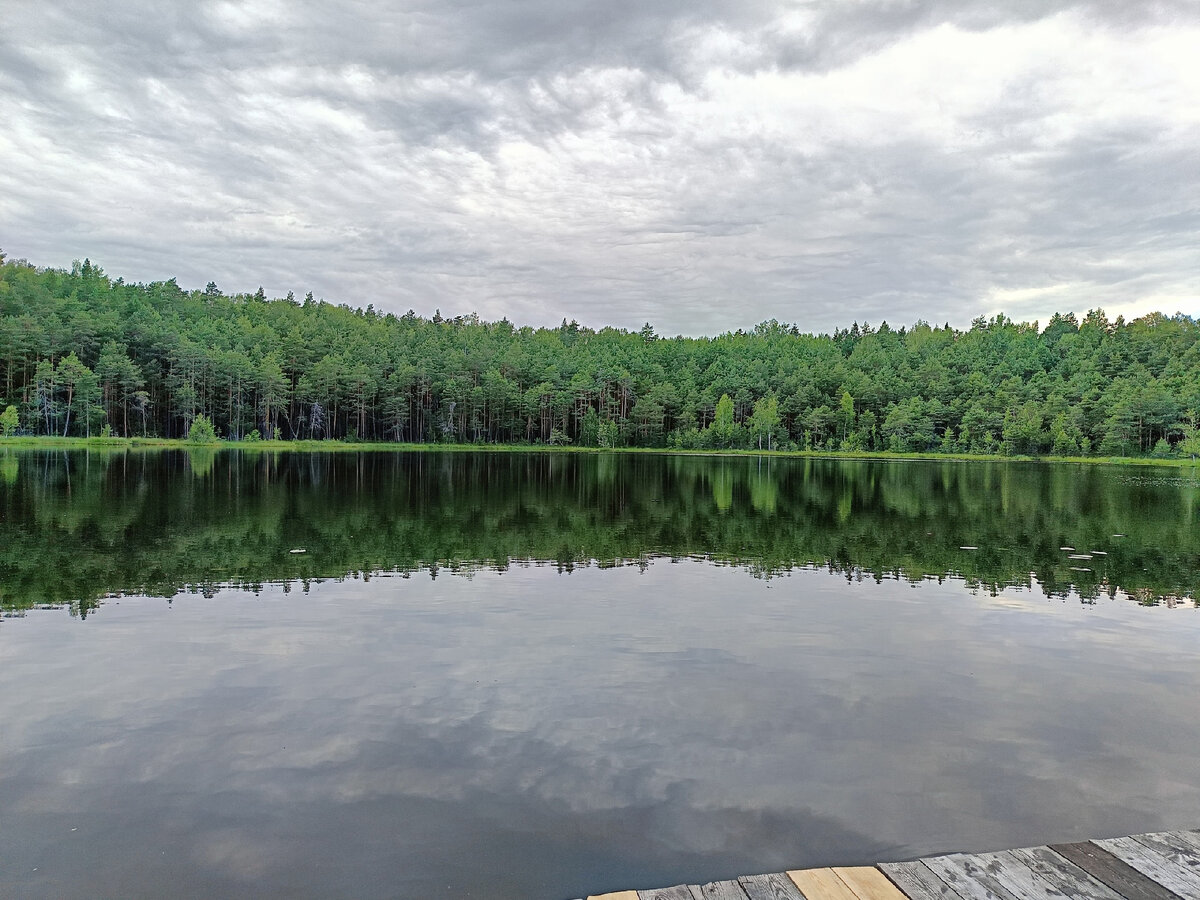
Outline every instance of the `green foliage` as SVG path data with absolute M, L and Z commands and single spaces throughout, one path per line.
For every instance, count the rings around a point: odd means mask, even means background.
M 197 415 L 190 426 L 188 434 L 188 441 L 191 443 L 203 444 L 216 443 L 218 439 L 212 422 L 204 415 Z
M 608 421 L 599 423 L 597 437 L 599 447 L 606 448 L 614 448 L 618 446 L 620 441 L 619 430 L 615 422 Z
M 773 392 L 755 402 L 753 412 L 748 423 L 751 431 L 758 440 L 758 449 L 763 449 L 763 441 L 766 437 L 766 449 L 771 450 L 776 438 L 776 432 L 780 423 L 778 408 L 778 399 Z
M 918 323 L 910 329 L 860 324 L 826 335 L 803 334 L 797 327 L 774 321 L 712 338 L 668 338 L 648 325 L 638 331 L 585 328 L 572 321 L 555 328 L 528 328 L 466 316 L 391 315 L 316 301 L 270 300 L 259 292 L 226 296 L 211 282 L 202 290 L 186 291 L 173 281 L 126 285 L 87 260 L 67 271 L 0 262 L 0 397 L 18 398 L 21 426 L 40 435 L 88 436 L 107 424 L 113 436 L 183 438 L 200 414 L 233 441 L 257 430 L 265 440 L 330 440 L 544 445 L 569 438 L 574 445 L 729 449 L 792 446 L 821 450 L 969 453 L 1150 455 L 1162 440 L 1177 454 L 1188 423 L 1200 422 L 1200 325 L 1190 316 L 1153 314 L 1128 322 L 1093 309 L 1081 322 L 1072 315 L 1054 315 L 1045 330 L 998 315 L 960 331 Z
M 242 436 L 242 441 L 248 443 L 257 443 L 262 441 L 261 434 L 257 428 Z
M 582 446 L 591 447 L 599 446 L 599 418 L 596 410 L 589 406 L 581 420 L 580 427 L 580 438 L 579 442 Z
M 1200 456 L 1200 428 L 1194 428 L 1187 431 L 1177 447 L 1178 452 L 1183 455 L 1189 456 L 1194 459 Z
M 8 405 L 0 416 L 0 437 L 13 435 L 19 430 L 19 414 L 15 405 Z

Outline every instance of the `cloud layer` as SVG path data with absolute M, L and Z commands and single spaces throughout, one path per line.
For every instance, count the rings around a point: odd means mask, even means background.
M 453 0 L 411 1 L 392 13 L 375 4 L 130 2 L 107 9 L 83 2 L 14 5 L 0 38 L 0 247 L 39 264 L 64 265 L 85 254 L 132 281 L 176 277 L 187 287 L 215 279 L 224 290 L 312 291 L 339 302 L 551 324 L 563 317 L 632 328 L 651 320 L 661 333 L 715 333 L 774 317 L 820 331 L 856 320 L 966 322 L 984 312 L 1043 319 L 1055 309 L 1200 313 L 1200 153 L 1200 11 L 1191 3 L 856 0 L 836 3 L 711 0 L 591 3 L 541 0 L 491 4 Z

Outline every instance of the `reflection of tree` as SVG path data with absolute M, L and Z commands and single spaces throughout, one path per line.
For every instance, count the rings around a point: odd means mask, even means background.
M 99 597 L 124 591 L 169 596 L 185 589 L 208 594 L 224 583 L 246 586 L 384 571 L 448 570 L 455 573 L 536 560 L 568 570 L 578 565 L 640 562 L 654 555 L 701 556 L 767 576 L 813 565 L 854 576 L 918 578 L 955 576 L 986 590 L 1036 583 L 1052 596 L 1076 590 L 1084 599 L 1124 592 L 1141 601 L 1194 593 L 1200 585 L 1200 538 L 1195 527 L 1197 476 L 1075 466 L 674 457 L 640 455 L 440 454 L 316 454 L 236 453 L 200 448 L 185 453 L 4 453 L 0 459 L 0 603 L 11 610 L 43 603 L 77 603 L 84 612 Z M 1088 560 L 1071 560 L 1062 547 L 1103 551 Z
M 211 447 L 192 447 L 186 451 L 192 473 L 197 477 L 202 477 L 211 473 L 215 465 L 218 451 Z
M 18 456 L 14 453 L 4 453 L 0 458 L 0 482 L 8 485 L 12 485 L 16 483 L 19 470 Z

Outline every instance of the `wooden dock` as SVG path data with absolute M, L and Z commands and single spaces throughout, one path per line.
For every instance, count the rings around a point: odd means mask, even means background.
M 1200 831 L 1175 831 L 978 854 L 955 854 L 873 866 L 821 868 L 743 877 L 733 880 L 652 890 L 626 891 L 591 896 L 587 900 L 1069 900 L 1200 900 Z

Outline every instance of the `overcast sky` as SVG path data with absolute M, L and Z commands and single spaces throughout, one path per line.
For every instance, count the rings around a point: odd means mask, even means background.
M 650 320 L 661 333 L 711 334 L 775 318 L 818 332 L 858 320 L 966 324 L 982 313 L 1045 321 L 1053 310 L 1200 314 L 1200 10 L 1195 0 L 843 0 L 836 2 L 741 0 L 419 0 L 385 3 L 8 0 L 0 30 L 0 248 L 39 265 L 62 266 L 85 256 L 132 282 L 176 277 L 186 289 L 214 280 L 225 291 L 312 292 L 336 302 L 543 324 L 566 319 L 635 328 Z

